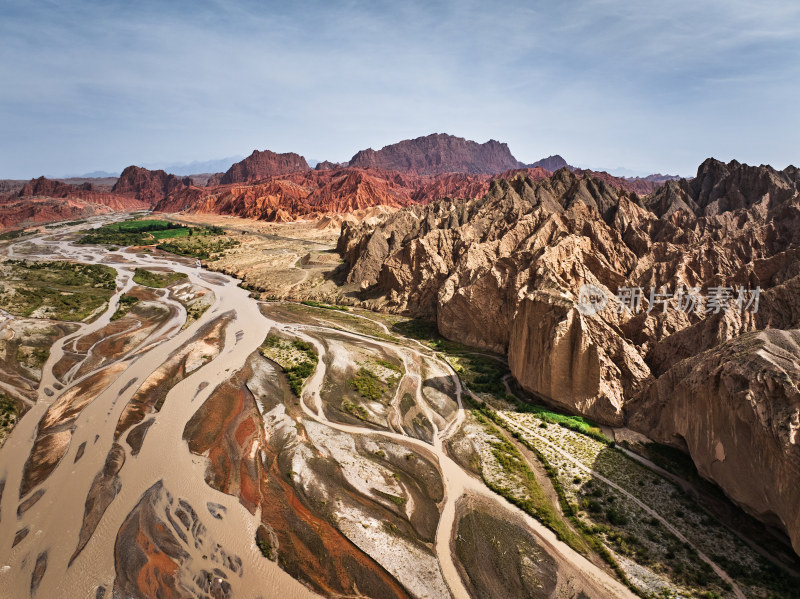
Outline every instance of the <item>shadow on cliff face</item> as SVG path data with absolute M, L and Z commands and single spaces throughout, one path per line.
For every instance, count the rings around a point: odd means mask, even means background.
M 343 288 L 346 284 L 346 280 L 348 269 L 346 264 L 343 263 L 330 270 L 323 271 L 322 276 L 324 281 L 330 281 Z
M 442 339 L 438 331 L 436 323 L 431 320 L 416 317 L 405 321 L 398 322 L 391 327 L 392 331 L 407 337 L 418 340 L 432 342 Z
M 759 520 L 753 517 L 729 499 L 721 488 L 712 481 L 702 477 L 690 456 L 686 441 L 679 435 L 675 435 L 677 445 L 685 447 L 683 450 L 658 443 L 639 444 L 623 443 L 624 448 L 633 450 L 680 479 L 682 491 L 690 496 L 692 500 L 716 517 L 730 529 L 736 531 L 758 545 L 768 548 L 770 555 L 800 574 L 800 559 L 792 549 L 791 541 L 783 528 L 779 517 L 772 512 L 759 515 Z
M 618 448 L 610 445 L 598 452 L 591 466 L 593 473 L 587 478 L 576 473 L 571 482 L 579 513 L 591 523 L 591 531 L 616 553 L 656 572 L 673 584 L 704 592 L 726 593 L 730 587 L 698 553 L 703 554 L 728 574 L 740 588 L 751 587 L 769 596 L 800 597 L 800 561 L 792 550 L 787 537 L 751 517 L 729 501 L 719 489 L 699 476 L 690 458 L 676 449 L 650 443 L 648 454 L 658 465 L 675 474 L 674 480 L 667 480 L 627 456 Z

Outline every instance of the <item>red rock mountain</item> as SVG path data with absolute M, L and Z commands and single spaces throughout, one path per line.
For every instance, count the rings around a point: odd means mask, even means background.
M 559 155 L 553 155 L 528 165 L 530 167 L 540 167 L 551 172 L 554 172 L 564 167 L 571 168 L 563 157 Z
M 604 171 L 594 171 L 587 169 L 583 169 L 573 168 L 572 171 L 579 177 L 591 177 L 595 179 L 601 180 L 611 186 L 633 192 L 641 196 L 647 195 L 653 192 L 665 183 L 639 178 L 632 178 L 616 177 Z
M 165 212 L 186 211 L 229 214 L 266 220 L 290 220 L 317 213 L 343 213 L 381 205 L 397 208 L 416 203 L 424 204 L 444 197 L 463 198 L 479 198 L 488 191 L 491 180 L 499 174 L 506 178 L 517 172 L 524 172 L 535 181 L 551 174 L 545 166 L 526 167 L 514 158 L 506 145 L 492 140 L 483 144 L 444 134 L 435 134 L 387 146 L 379 151 L 365 150 L 356 154 L 349 166 L 323 161 L 312 171 L 303 156 L 293 153 L 278 154 L 270 151 L 256 151 L 224 172 L 206 176 L 198 181 L 136 166 L 127 167 L 111 189 L 96 189 L 90 184 L 76 185 L 40 178 L 25 185 L 22 193 L 27 197 L 69 197 L 102 204 L 119 211 L 149 208 Z M 643 195 L 652 191 L 660 183 L 642 179 L 632 180 L 617 178 L 607 174 L 576 170 L 578 178 L 587 175 L 602 179 L 609 185 Z M 534 164 L 552 167 L 567 164 L 556 154 Z M 19 189 L 19 181 L 7 183 L 7 189 Z
M 310 169 L 304 157 L 294 153 L 278 154 L 268 150 L 262 151 L 254 150 L 252 154 L 243 160 L 231 166 L 225 174 L 219 180 L 219 184 L 228 184 L 252 182 L 278 175 L 299 172 L 304 172 Z
M 344 169 L 333 173 L 327 181 L 320 179 L 321 185 L 307 197 L 308 205 L 317 212 L 349 212 L 374 206 L 379 204 L 394 207 L 402 207 L 411 204 L 408 182 L 392 173 L 383 173 L 376 171 L 365 171 L 358 169 Z
M 349 166 L 363 168 L 375 168 L 428 175 L 455 172 L 475 174 L 496 174 L 510 169 L 525 167 L 511 153 L 507 145 L 494 140 L 482 144 L 462 138 L 444 134 L 434 134 L 389 145 L 377 151 L 370 149 L 360 151 L 349 161 Z
M 340 163 L 334 163 L 326 160 L 320 162 L 315 165 L 315 170 L 337 170 L 346 166 Z
M 31 196 L 54 197 L 67 197 L 72 194 L 84 191 L 92 191 L 92 185 L 89 183 L 85 183 L 79 186 L 70 185 L 54 180 L 42 177 L 29 181 L 16 193 L 20 197 Z
M 344 213 L 380 205 L 397 208 L 417 203 L 424 204 L 443 198 L 477 198 L 486 194 L 495 175 L 485 174 L 449 173 L 430 175 L 376 169 L 339 168 L 301 171 L 264 178 L 255 183 L 221 185 L 210 182 L 206 188 L 188 187 L 167 196 L 154 205 L 154 210 L 164 212 L 177 212 L 181 211 L 225 214 L 270 221 L 286 221 L 318 213 Z M 641 181 L 635 183 L 603 173 L 576 171 L 576 178 L 582 178 L 590 174 L 614 188 L 641 193 L 655 188 L 658 184 Z M 552 174 L 541 167 L 509 170 L 499 176 L 507 178 L 522 172 L 533 180 L 541 180 Z
M 225 214 L 271 221 L 282 221 L 305 217 L 312 213 L 341 213 L 381 205 L 398 208 L 417 202 L 425 203 L 441 197 L 476 197 L 486 192 L 490 178 L 486 175 L 451 174 L 438 176 L 420 176 L 374 169 L 341 168 L 336 170 L 311 170 L 272 177 L 253 184 L 220 185 L 204 188 L 190 187 L 169 196 L 155 205 L 155 211 L 170 212 L 182 211 Z
M 123 170 L 117 182 L 112 189 L 113 193 L 131 196 L 149 204 L 156 202 L 168 195 L 176 192 L 192 184 L 191 178 L 186 177 L 181 179 L 162 170 L 151 170 L 136 166 L 129 166 Z
M 107 206 L 70 197 L 64 198 L 40 197 L 4 197 L 0 196 L 0 229 L 14 229 L 27 227 L 55 221 L 66 221 L 79 220 L 115 211 Z
M 137 210 L 149 208 L 149 203 L 140 201 L 136 198 L 113 192 L 96 190 L 91 183 L 86 182 L 80 185 L 73 185 L 42 177 L 27 182 L 17 193 L 15 197 L 22 198 L 30 197 L 57 198 L 69 198 L 76 199 L 91 203 L 99 204 L 118 211 Z

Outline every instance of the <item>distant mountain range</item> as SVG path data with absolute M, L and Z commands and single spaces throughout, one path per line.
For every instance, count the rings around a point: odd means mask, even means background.
M 233 163 L 242 160 L 243 156 L 239 155 L 222 158 L 202 161 L 182 162 L 178 162 L 169 164 L 159 163 L 146 164 L 142 165 L 146 168 L 166 171 L 166 172 L 181 176 L 206 173 L 215 173 L 227 170 Z
M 522 173 L 534 180 L 542 179 L 565 167 L 581 176 L 595 176 L 611 186 L 646 196 L 668 179 L 658 174 L 647 178 L 618 178 L 603 172 L 583 171 L 570 165 L 560 155 L 553 155 L 527 165 L 514 157 L 505 143 L 494 140 L 481 143 L 441 132 L 388 145 L 378 150 L 370 148 L 358 151 L 346 163 L 316 162 L 314 169 L 304 157 L 295 153 L 278 153 L 267 150 L 255 150 L 245 158 L 232 157 L 214 160 L 172 164 L 162 170 L 144 166 L 129 166 L 117 177 L 101 171 L 66 179 L 37 179 L 30 181 L 0 181 L 0 194 L 13 199 L 17 218 L 6 207 L 2 222 L 9 227 L 16 223 L 37 222 L 37 212 L 25 205 L 24 198 L 50 199 L 71 199 L 76 211 L 96 209 L 83 204 L 92 204 L 115 210 L 147 207 L 164 212 L 186 211 L 228 214 L 265 220 L 291 220 L 317 213 L 341 213 L 378 205 L 400 207 L 416 203 L 427 203 L 443 197 L 472 198 L 485 195 L 493 179 Z M 43 216 L 54 212 L 49 206 L 41 211 Z
M 85 179 L 108 178 L 115 178 L 119 177 L 120 173 L 119 171 L 103 171 L 99 170 L 97 171 L 93 171 L 88 173 L 68 175 L 67 177 L 49 177 L 58 180 L 61 179 Z
M 560 154 L 552 155 L 527 165 L 514 157 L 506 144 L 493 140 L 481 143 L 442 133 L 436 133 L 384 146 L 379 150 L 368 149 L 358 151 L 348 162 L 336 163 L 325 160 L 309 159 L 294 153 L 284 154 L 302 159 L 305 163 L 302 170 L 315 168 L 320 170 L 344 167 L 373 168 L 426 175 L 446 173 L 496 174 L 509 170 L 528 167 L 540 167 L 552 172 L 564 167 L 574 170 L 576 166 L 570 165 Z M 254 150 L 250 157 L 236 156 L 200 161 L 165 163 L 143 163 L 138 166 L 151 170 L 161 170 L 178 176 L 209 175 L 201 180 L 205 183 L 211 175 L 225 173 L 235 164 L 240 163 L 243 175 L 230 174 L 235 179 L 250 178 L 254 175 L 270 176 L 284 172 L 279 165 L 269 166 L 276 156 L 285 156 L 266 150 Z M 660 182 L 670 180 L 677 180 L 681 176 L 655 174 L 644 176 L 637 175 L 635 171 L 621 167 L 613 169 L 590 168 L 591 172 L 606 172 L 619 178 Z M 49 178 L 64 181 L 68 179 L 81 180 L 100 178 L 118 178 L 121 172 L 99 171 Z M 265 166 L 252 168 L 254 162 L 260 160 Z M 219 182 L 220 178 L 213 180 L 214 185 Z

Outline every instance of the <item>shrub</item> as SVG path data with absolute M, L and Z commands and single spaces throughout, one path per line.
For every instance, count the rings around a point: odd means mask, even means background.
M 613 525 L 618 526 L 622 526 L 628 524 L 629 521 L 627 517 L 623 514 L 615 507 L 611 507 L 606 510 L 605 515 L 607 520 Z

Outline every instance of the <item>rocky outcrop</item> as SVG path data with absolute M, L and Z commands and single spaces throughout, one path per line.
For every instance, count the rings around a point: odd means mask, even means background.
M 65 183 L 61 181 L 49 179 L 44 177 L 39 177 L 28 182 L 14 195 L 18 198 L 69 198 L 95 204 L 99 204 L 118 211 L 141 210 L 149 207 L 148 203 L 140 201 L 135 198 L 101 189 L 96 189 L 92 183 L 86 182 L 76 185 Z M 42 214 L 43 219 L 47 214 Z
M 690 454 L 701 475 L 716 482 L 732 500 L 759 519 L 787 532 L 791 537 L 796 551 L 800 552 L 800 512 L 797 508 L 800 503 L 800 451 L 798 433 L 800 426 L 800 329 L 786 331 L 768 329 L 743 335 L 725 342 L 710 350 L 677 363 L 628 406 L 630 426 L 646 433 L 655 440 L 681 448 Z
M 114 211 L 130 211 L 146 209 L 150 207 L 149 203 L 141 201 L 129 194 L 123 194 L 109 191 L 108 185 L 96 185 L 88 181 L 72 184 L 61 181 L 40 177 L 14 186 L 15 191 L 4 198 L 0 206 L 0 228 L 16 228 L 67 220 L 79 220 Z M 107 183 L 107 179 L 101 179 L 101 183 Z
M 677 175 L 672 175 L 657 173 L 640 178 L 646 181 L 656 182 L 657 183 L 664 183 L 668 181 L 674 180 L 676 181 L 681 179 L 681 177 Z M 637 179 L 640 177 L 636 177 L 632 179 Z
M 17 193 L 18 197 L 34 196 L 49 197 L 66 197 L 79 192 L 92 191 L 92 185 L 89 183 L 85 183 L 79 186 L 70 185 L 44 177 L 39 177 L 28 182 Z
M 0 196 L 4 197 L 13 195 L 17 193 L 26 185 L 27 181 L 23 180 L 0 179 Z
M 629 191 L 641 196 L 651 194 L 666 182 L 653 181 L 639 178 L 634 178 L 616 177 L 604 171 L 595 171 L 587 169 L 572 168 L 573 172 L 580 177 L 589 177 L 603 181 L 608 185 Z
M 506 144 L 491 140 L 483 144 L 446 134 L 434 134 L 385 146 L 377 151 L 370 148 L 356 153 L 349 162 L 349 167 L 374 168 L 421 174 L 438 174 L 450 172 L 496 174 L 510 169 L 521 168 L 526 166 L 514 158 Z
M 450 173 L 439 175 L 420 175 L 375 169 L 341 168 L 298 172 L 266 178 L 256 183 L 225 185 L 216 185 L 203 188 L 186 187 L 159 201 L 154 207 L 155 211 L 170 212 L 188 211 L 192 212 L 225 214 L 270 221 L 289 221 L 315 214 L 344 214 L 380 206 L 399 208 L 417 203 L 424 204 L 446 197 L 472 198 L 484 195 L 489 187 L 491 176 Z M 544 177 L 549 173 L 540 169 L 532 169 L 533 176 Z
M 111 208 L 103 205 L 70 198 L 50 198 L 27 197 L 23 198 L 10 198 L 2 202 L 0 209 L 0 229 L 15 229 L 59 221 L 69 221 L 80 220 L 94 216 L 111 212 Z
M 205 187 L 215 187 L 220 185 L 222 178 L 226 173 L 216 173 L 211 175 L 210 175 L 206 182 Z
M 112 193 L 131 196 L 148 204 L 153 204 L 191 185 L 192 181 L 189 177 L 179 178 L 162 170 L 151 170 L 133 165 L 125 168 L 121 174 L 119 179 L 112 189 Z
M 492 183 L 485 197 L 469 200 L 448 200 L 410 207 L 384 217 L 378 225 L 344 223 L 338 247 L 349 266 L 348 281 L 371 306 L 435 318 L 444 337 L 507 354 L 512 372 L 523 387 L 562 408 L 611 425 L 625 425 L 689 452 L 703 475 L 717 482 L 730 497 L 751 513 L 787 531 L 796 549 L 800 549 L 800 523 L 795 516 L 798 499 L 786 486 L 797 479 L 797 430 L 800 407 L 793 391 L 800 383 L 800 371 L 793 361 L 800 318 L 800 179 L 794 166 L 783 170 L 706 160 L 693 180 L 671 181 L 644 197 L 591 172 L 562 170 L 538 182 L 522 173 Z M 648 292 L 698 287 L 706 297 L 714 287 L 728 287 L 732 300 L 718 310 L 702 300 L 698 310 L 680 311 L 674 296 L 668 309 L 650 299 Z M 594 314 L 578 299 L 582 285 L 591 285 L 607 304 Z M 757 312 L 734 303 L 738 288 L 762 289 Z M 623 310 L 616 295 L 641 287 L 641 310 Z M 720 439 L 729 461 L 715 467 L 717 446 L 707 439 Z M 744 342 L 749 333 L 765 330 L 767 345 Z M 749 473 L 748 492 L 737 488 L 736 472 Z M 773 492 L 753 491 L 763 486 L 778 486 Z
M 357 153 L 347 166 L 323 160 L 311 171 L 302 155 L 255 151 L 251 156 L 234 165 L 226 173 L 209 176 L 204 189 L 188 186 L 167 194 L 154 206 L 157 211 L 209 212 L 269 220 L 293 220 L 313 214 L 344 214 L 380 206 L 395 208 L 447 198 L 477 198 L 486 194 L 494 177 L 508 178 L 522 172 L 533 180 L 544 179 L 553 173 L 542 166 L 525 167 L 511 155 L 506 145 L 493 141 L 482 144 L 445 134 L 435 134 L 393 144 L 378 151 L 368 150 Z M 642 181 L 632 182 L 606 174 L 578 171 L 576 176 L 602 178 L 608 185 L 642 194 L 655 188 L 657 183 Z M 552 156 L 539 162 L 554 167 L 564 162 L 559 156 Z
M 303 217 L 311 211 L 304 200 L 310 192 L 307 187 L 285 180 L 275 180 L 257 184 L 220 186 L 212 189 L 192 187 L 183 190 L 156 204 L 154 210 L 164 212 L 176 212 L 187 211 L 203 214 L 221 214 L 274 222 L 283 222 Z
M 562 168 L 571 168 L 564 158 L 559 155 L 552 155 L 528 165 L 528 167 L 533 168 L 539 167 L 551 172 L 554 172 Z
M 315 165 L 315 170 L 337 170 L 347 166 L 340 163 L 335 163 L 325 160 L 320 162 Z
M 414 184 L 414 188 L 410 198 L 415 202 L 425 204 L 443 198 L 472 198 L 484 196 L 488 189 L 492 176 L 479 174 L 451 173 L 446 173 L 441 175 L 426 177 L 420 177 Z
M 309 194 L 307 198 L 308 205 L 314 210 L 320 212 L 346 213 L 379 205 L 394 207 L 408 206 L 411 202 L 409 191 L 405 181 L 391 173 L 368 172 L 357 169 L 347 169 L 338 172 Z
M 597 420 L 616 425 L 624 424 L 623 408 L 626 398 L 636 394 L 648 378 L 649 369 L 631 342 L 619 335 L 603 320 L 584 316 L 571 301 L 558 294 L 545 291 L 537 291 L 523 298 L 514 317 L 509 342 L 509 365 L 523 387 L 532 390 L 565 410 L 590 415 Z
M 267 150 L 262 151 L 254 150 L 252 154 L 243 160 L 232 165 L 219 181 L 222 185 L 257 181 L 266 178 L 291 173 L 308 171 L 309 167 L 304 157 L 294 153 L 286 153 L 280 154 Z

